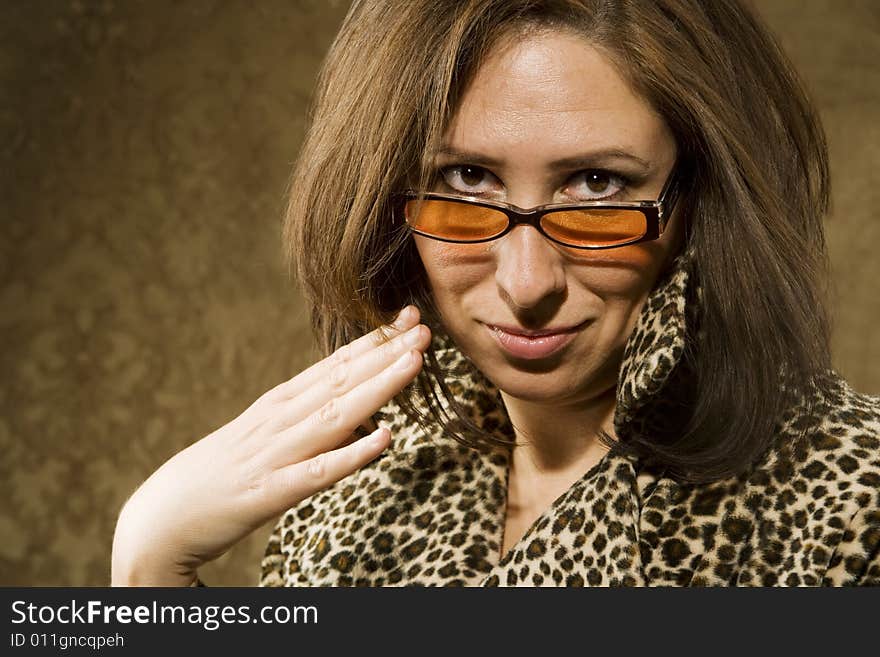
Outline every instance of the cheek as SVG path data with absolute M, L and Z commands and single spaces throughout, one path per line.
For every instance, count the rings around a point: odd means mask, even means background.
M 492 261 L 488 256 L 489 251 L 485 244 L 450 244 L 416 235 L 416 246 L 433 292 L 438 302 L 448 295 L 462 293 L 493 276 Z
M 577 277 L 583 286 L 598 296 L 605 298 L 622 298 L 637 301 L 646 295 L 653 285 L 668 255 L 666 250 L 662 245 L 655 243 L 647 243 L 632 246 L 593 252 L 579 258 L 575 266 Z
M 663 255 L 655 244 L 642 244 L 595 252 L 590 259 L 595 265 L 615 265 L 622 268 L 640 271 L 652 270 L 658 262 L 662 260 Z

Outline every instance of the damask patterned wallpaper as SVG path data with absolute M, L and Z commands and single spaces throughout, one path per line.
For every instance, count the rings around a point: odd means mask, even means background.
M 261 393 L 305 367 L 315 357 L 300 298 L 282 263 L 279 230 L 289 170 L 303 133 L 305 110 L 317 69 L 348 4 L 331 0 L 202 0 L 172 1 L 45 0 L 0 4 L 0 385 L 0 585 L 103 585 L 109 582 L 109 553 L 116 516 L 125 499 L 156 467 L 181 448 L 233 418 Z M 871 1 L 762 0 L 759 5 L 804 75 L 822 111 L 831 144 L 835 196 L 828 229 L 835 288 L 835 363 L 858 389 L 880 394 L 880 347 L 875 326 L 880 318 L 878 227 L 880 144 L 880 5 Z M 254 585 L 268 525 L 202 572 L 211 584 Z

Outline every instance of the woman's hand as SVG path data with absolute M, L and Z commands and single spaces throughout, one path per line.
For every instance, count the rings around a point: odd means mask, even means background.
M 391 341 L 384 341 L 379 329 L 346 345 L 302 373 L 266 392 L 237 418 L 175 455 L 150 476 L 126 503 L 118 519 L 113 545 L 111 584 L 116 585 L 185 586 L 194 582 L 199 566 L 218 557 L 257 528 L 305 498 L 329 486 L 375 459 L 391 443 L 388 429 L 380 428 L 356 441 L 352 433 L 416 377 L 422 366 L 422 354 L 430 342 L 430 329 L 418 323 L 419 311 L 410 305 L 402 310 L 390 328 Z

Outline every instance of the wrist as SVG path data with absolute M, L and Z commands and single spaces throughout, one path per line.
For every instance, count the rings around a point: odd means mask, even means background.
M 140 535 L 137 523 L 132 523 L 124 507 L 119 517 L 114 535 L 111 558 L 111 586 L 122 586 L 145 587 L 149 586 L 170 587 L 183 587 L 195 585 L 197 581 L 197 572 L 195 568 L 190 568 L 179 565 L 173 558 L 166 558 L 161 548 L 161 542 L 152 536 L 145 537 Z
M 116 587 L 194 587 L 199 585 L 198 572 L 180 570 L 174 567 L 153 562 L 148 558 L 123 558 L 114 554 L 111 565 L 111 586 Z

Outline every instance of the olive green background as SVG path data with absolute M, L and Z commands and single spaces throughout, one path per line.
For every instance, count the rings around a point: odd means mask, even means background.
M 279 229 L 289 172 L 304 130 L 305 111 L 318 67 L 348 3 L 316 0 L 62 1 L 7 0 L 0 5 L 0 438 L 0 585 L 106 585 L 109 581 L 109 555 L 116 514 L 135 487 L 174 452 L 232 419 L 267 389 L 300 370 L 315 358 L 301 299 L 282 262 Z M 835 365 L 859 390 L 880 394 L 880 348 L 874 323 L 880 321 L 880 228 L 876 219 L 880 189 L 880 2 L 843 0 L 763 0 L 758 4 L 802 73 L 822 113 L 831 147 L 835 205 L 827 227 L 834 278 Z M 210 584 L 255 585 L 268 525 L 202 572 Z

